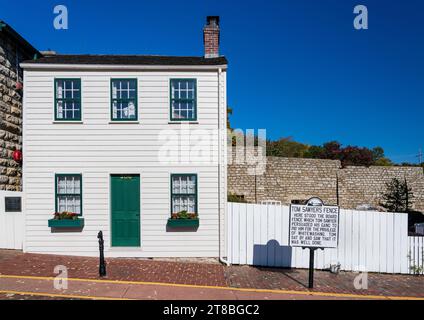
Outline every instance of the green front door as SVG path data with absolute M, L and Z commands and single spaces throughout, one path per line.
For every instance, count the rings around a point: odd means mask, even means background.
M 140 175 L 111 175 L 111 207 L 112 237 L 112 246 L 127 247 L 135 247 L 140 246 Z

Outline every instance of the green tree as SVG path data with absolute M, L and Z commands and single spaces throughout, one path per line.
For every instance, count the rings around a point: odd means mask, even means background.
M 393 164 L 393 162 L 389 159 L 385 157 L 381 158 L 375 161 L 373 164 L 377 166 L 392 166 Z
M 386 183 L 386 191 L 383 195 L 381 205 L 385 208 L 390 212 L 407 212 L 411 211 L 411 205 L 413 197 L 412 189 L 408 187 L 406 179 L 402 181 L 394 177 L 391 181 Z
M 318 159 L 323 157 L 324 148 L 322 146 L 318 146 L 312 145 L 313 146 L 309 146 L 305 154 L 305 157 L 308 158 L 314 158 Z
M 291 137 L 287 137 L 285 138 L 281 138 L 275 141 L 267 140 L 267 156 L 288 157 L 303 158 L 307 152 L 308 146 L 298 142 L 293 141 Z
M 247 202 L 244 197 L 244 195 L 239 195 L 229 192 L 227 196 L 227 201 L 229 202 L 246 203 L 248 203 Z
M 373 165 L 380 166 L 392 166 L 393 164 L 391 160 L 386 157 L 385 158 L 384 150 L 383 148 L 378 146 L 379 147 L 375 147 L 371 150 L 372 154 Z
M 227 106 L 227 129 L 230 129 L 232 131 L 233 129 L 231 128 L 230 121 L 230 117 L 233 113 L 233 109 L 231 107 Z

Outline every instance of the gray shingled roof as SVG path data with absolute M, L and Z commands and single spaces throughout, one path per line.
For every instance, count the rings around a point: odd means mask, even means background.
M 190 56 L 192 57 L 176 56 L 167 56 L 145 55 L 68 55 L 56 54 L 58 55 L 45 56 L 35 60 L 30 60 L 24 61 L 24 63 L 37 64 L 71 64 L 116 65 L 163 65 L 182 66 L 203 65 L 207 66 L 212 65 L 225 65 L 228 63 L 226 57 L 209 58 Z

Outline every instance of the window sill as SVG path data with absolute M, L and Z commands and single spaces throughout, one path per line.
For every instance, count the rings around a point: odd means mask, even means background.
M 72 120 L 66 121 L 55 120 L 54 122 L 53 120 L 53 124 L 83 124 L 83 121 L 79 120 L 74 120 L 76 121 Z
M 115 121 L 109 121 L 109 124 L 138 124 L 141 122 L 137 121 L 121 121 L 117 120 Z
M 199 122 L 197 121 L 168 121 L 168 124 L 199 124 Z

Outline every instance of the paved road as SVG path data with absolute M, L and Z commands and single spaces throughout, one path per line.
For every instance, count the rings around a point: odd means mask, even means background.
M 281 290 L 263 290 L 185 285 L 157 283 L 157 284 L 141 282 L 82 279 L 68 279 L 68 288 L 59 290 L 54 288 L 54 282 L 53 278 L 41 277 L 33 277 L 0 275 L 0 299 L 27 299 L 44 297 L 48 299 L 55 299 L 59 298 L 68 299 L 126 299 L 149 300 L 247 300 L 252 299 L 265 300 L 318 299 L 392 299 L 397 297 L 373 296 L 316 292 L 308 292 Z

